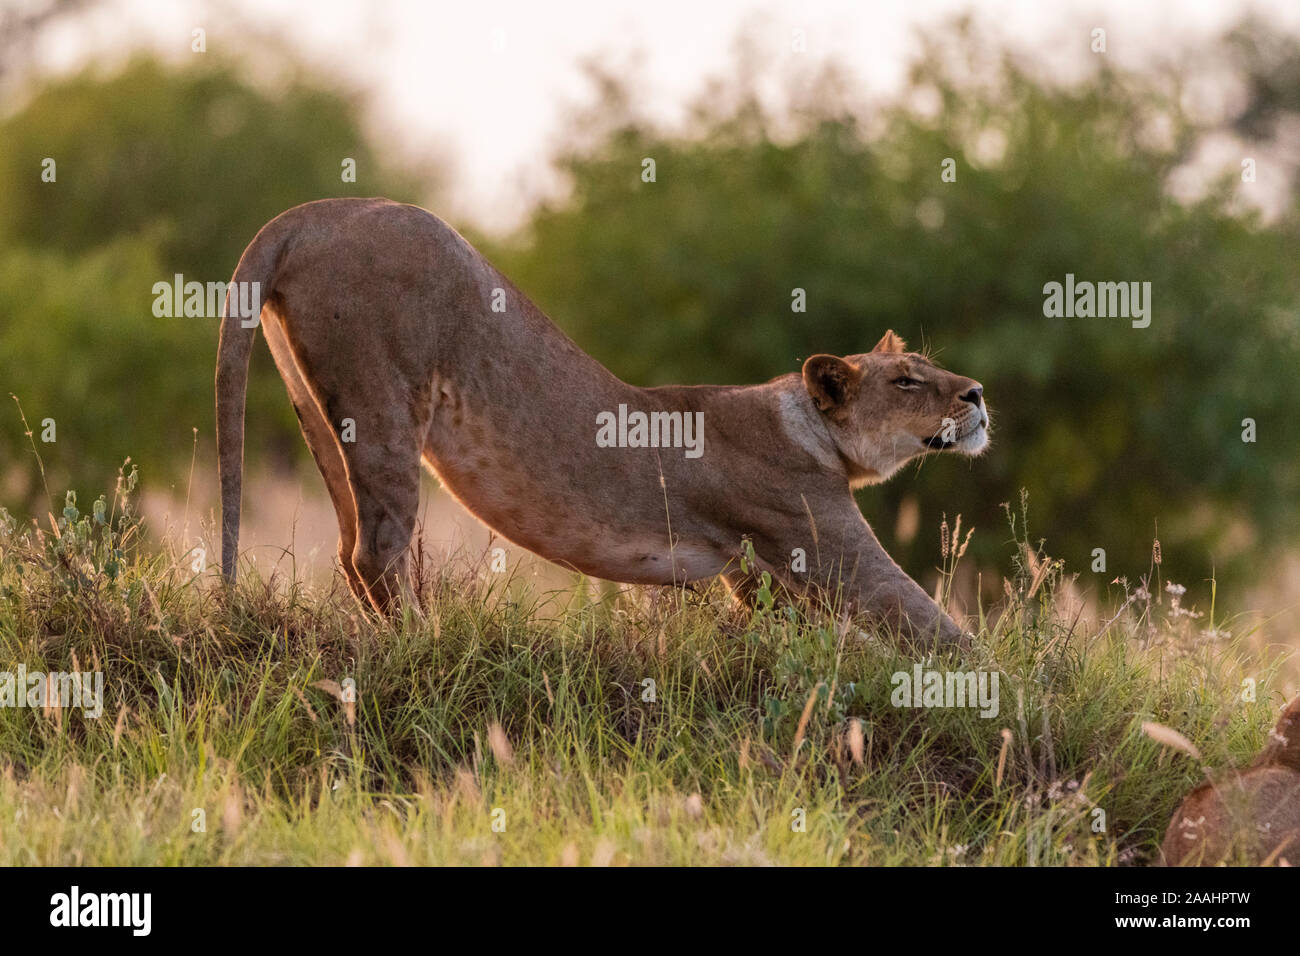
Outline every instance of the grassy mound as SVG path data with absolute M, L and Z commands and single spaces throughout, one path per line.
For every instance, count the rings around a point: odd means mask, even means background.
M 465 571 L 417 576 L 422 609 L 387 623 L 363 613 L 343 588 L 324 591 L 246 571 L 231 594 L 189 555 L 148 549 L 128 508 L 130 479 L 84 516 L 70 497 L 62 517 L 24 526 L 0 513 L 0 672 L 101 672 L 103 713 L 96 719 L 35 697 L 32 706 L 0 706 L 0 864 L 284 864 L 288 863 L 1109 865 L 1152 862 L 1173 808 L 1206 771 L 1249 760 L 1264 744 L 1280 696 L 1271 689 L 1275 673 L 1211 623 L 1137 588 L 1104 625 L 1073 624 L 1056 613 L 1063 569 L 1031 553 L 967 656 L 917 662 L 888 642 L 768 602 L 756 613 L 738 612 L 716 594 L 633 588 L 599 600 L 583 585 L 561 596 L 559 611 L 492 575 Z M 896 687 L 917 665 L 998 675 L 998 713 L 986 718 L 977 707 L 894 707 Z M 1144 720 L 1176 728 L 1200 747 L 1205 766 L 1143 735 Z

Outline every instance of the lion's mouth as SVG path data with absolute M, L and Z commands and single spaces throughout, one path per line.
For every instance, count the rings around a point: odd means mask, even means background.
M 952 439 L 945 439 L 942 432 L 921 440 L 928 449 L 939 451 L 954 449 L 982 448 L 986 443 L 986 431 L 988 424 L 987 412 L 983 408 L 979 408 L 974 415 L 966 416 L 968 426 Z

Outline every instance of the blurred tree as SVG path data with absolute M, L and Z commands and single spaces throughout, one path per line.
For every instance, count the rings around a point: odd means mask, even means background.
M 1155 529 L 1186 580 L 1258 568 L 1268 546 L 1294 541 L 1300 491 L 1300 384 L 1300 277 L 1295 266 L 1297 215 L 1269 225 L 1234 201 L 1235 163 L 1192 202 L 1176 201 L 1165 186 L 1205 133 L 1182 109 L 1177 76 L 1118 73 L 1100 62 L 1088 83 L 1069 88 L 1045 83 L 1008 55 L 972 69 L 972 52 L 991 49 L 963 29 L 930 41 L 898 100 L 863 119 L 834 105 L 846 97 L 833 73 L 788 115 L 771 115 L 744 77 L 710 90 L 686 131 L 670 132 L 631 115 L 629 94 L 604 77 L 600 128 L 576 127 L 570 141 L 595 144 L 560 157 L 572 191 L 536 210 L 520 233 L 493 251 L 498 263 L 585 347 L 634 384 L 755 382 L 792 370 L 814 352 L 860 353 L 892 326 L 915 347 L 933 347 L 940 362 L 983 381 L 993 413 L 995 445 L 981 461 L 936 460 L 860 496 L 866 512 L 909 570 L 921 575 L 938 564 L 939 517 L 960 512 L 980 528 L 972 552 L 985 565 L 1006 559 L 1007 522 L 999 506 L 1029 489 L 1033 531 L 1087 576 L 1093 548 L 1107 550 L 1107 570 L 1091 583 L 1146 573 Z M 1044 284 L 1078 280 L 1151 282 L 1151 327 L 1135 328 L 1124 318 L 1045 318 Z M 922 535 L 894 541 L 894 515 L 909 494 L 919 498 Z M 1259 441 L 1242 442 L 1244 418 L 1257 421 Z M 791 311 L 794 289 L 806 290 L 807 312 Z M 642 181 L 643 159 L 655 160 L 655 182 Z M 955 182 L 940 177 L 946 158 L 955 160 Z
M 348 96 L 298 82 L 275 94 L 249 85 L 239 69 L 206 53 L 200 66 L 178 69 L 147 58 L 136 59 L 117 75 L 103 80 L 92 72 L 45 87 L 17 114 L 0 125 L 6 148 L 0 156 L 0 176 L 13 185 L 0 216 L 0 243 L 29 245 L 77 255 L 118 236 L 146 233 L 158 238 L 163 266 L 206 280 L 228 279 L 243 248 L 267 220 L 297 203 L 330 196 L 387 194 L 408 199 L 419 193 L 415 180 L 397 175 L 372 149 L 359 123 L 360 105 Z M 41 162 L 48 156 L 57 162 L 57 184 L 41 182 Z M 356 160 L 357 183 L 342 181 L 342 162 L 348 158 Z
M 0 211 L 0 347 L 3 398 L 15 392 L 31 420 L 56 419 L 58 441 L 40 448 L 58 478 L 50 481 L 56 495 L 70 481 L 83 488 L 106 487 L 127 454 L 144 465 L 145 481 L 183 477 L 190 461 L 194 426 L 205 444 L 211 444 L 217 318 L 155 318 L 153 285 L 181 272 L 187 280 L 228 282 L 242 250 L 266 221 L 295 204 L 328 196 L 381 194 L 410 201 L 419 198 L 416 175 L 397 170 L 371 147 L 359 121 L 360 105 L 352 98 L 297 80 L 278 92 L 251 86 L 239 69 L 209 54 L 182 69 L 141 57 L 107 80 L 91 72 L 44 86 L 18 111 L 0 123 L 0 180 L 8 184 Z M 263 462 L 305 462 L 295 418 L 265 349 L 255 349 L 249 390 L 248 441 Z M 0 497 L 10 506 L 31 503 L 39 490 L 34 471 L 25 465 L 0 474 Z M 12 463 L 31 452 L 12 405 L 0 431 L 0 463 Z M 343 159 L 356 160 L 356 182 L 342 181 Z M 42 181 L 44 158 L 55 159 L 55 181 Z

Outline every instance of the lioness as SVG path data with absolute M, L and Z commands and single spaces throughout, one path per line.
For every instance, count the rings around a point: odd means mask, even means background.
M 222 502 L 222 567 L 228 581 L 235 578 L 240 515 L 245 391 L 251 347 L 259 320 L 339 519 L 339 560 L 354 594 L 383 613 L 398 596 L 416 518 L 422 460 L 465 507 L 505 538 L 556 563 L 603 579 L 640 584 L 681 584 L 720 575 L 742 595 L 762 570 L 791 592 L 815 591 L 908 637 L 943 643 L 962 640 L 963 632 L 886 554 L 857 508 L 851 489 L 884 481 L 915 456 L 942 449 L 975 456 L 988 445 L 988 419 L 979 382 L 940 369 L 887 331 L 871 353 L 848 356 L 814 355 L 801 370 L 761 385 L 636 387 L 622 382 L 574 344 L 454 230 L 426 210 L 381 199 L 328 199 L 292 208 L 265 225 L 241 256 L 231 284 L 259 283 L 260 315 L 239 317 L 229 294 L 223 312 L 216 377 L 217 438 Z M 755 566 L 742 575 L 737 559 L 744 538 L 753 543 Z M 691 448 L 676 447 L 696 423 L 703 425 Z
M 1252 766 L 1244 771 L 1233 771 L 1192 791 L 1173 815 L 1160 852 L 1166 865 L 1214 865 L 1225 862 L 1265 863 L 1300 862 L 1300 697 L 1296 697 L 1284 708 L 1265 749 Z

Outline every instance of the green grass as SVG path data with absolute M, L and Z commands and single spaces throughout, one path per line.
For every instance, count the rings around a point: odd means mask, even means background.
M 457 571 L 418 575 L 423 613 L 384 623 L 362 612 L 343 588 L 323 591 L 245 571 L 233 596 L 167 548 L 149 548 L 125 508 L 126 482 L 95 518 L 72 507 L 57 522 L 60 534 L 0 515 L 0 670 L 104 672 L 104 716 L 88 720 L 78 710 L 0 708 L 0 864 L 624 864 L 1109 865 L 1151 862 L 1175 804 L 1206 772 L 1196 762 L 1145 737 L 1141 722 L 1155 720 L 1187 734 L 1212 769 L 1243 762 L 1262 747 L 1278 703 L 1276 664 L 1256 660 L 1241 641 L 1201 640 L 1206 627 L 1163 604 L 1132 602 L 1104 629 L 1060 621 L 1053 608 L 1063 575 L 1051 564 L 1018 573 L 966 657 L 931 662 L 938 668 L 998 670 L 1001 713 L 987 720 L 970 708 L 893 708 L 891 674 L 911 670 L 913 660 L 886 640 L 863 641 L 847 629 L 781 606 L 750 613 L 733 608 L 718 594 L 632 588 L 598 599 L 582 585 L 563 595 L 529 595 L 489 574 Z M 1256 701 L 1242 701 L 1242 679 L 1258 681 Z M 350 706 L 337 693 L 350 678 L 357 692 Z

